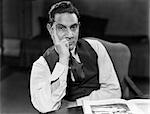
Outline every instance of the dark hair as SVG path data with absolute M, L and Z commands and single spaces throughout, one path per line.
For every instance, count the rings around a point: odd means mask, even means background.
M 70 1 L 62 1 L 60 2 L 59 2 L 53 5 L 52 6 L 48 13 L 49 15 L 49 22 L 52 24 L 54 21 L 54 17 L 56 13 L 67 13 L 65 12 L 70 13 L 75 13 L 79 21 L 79 17 L 80 18 L 78 10 L 76 9 Z

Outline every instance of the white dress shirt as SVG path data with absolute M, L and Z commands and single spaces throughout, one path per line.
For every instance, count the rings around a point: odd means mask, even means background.
M 105 48 L 99 41 L 88 39 L 85 40 L 90 44 L 97 54 L 98 56 L 99 77 L 99 83 L 101 84 L 100 89 L 96 90 L 95 90 L 89 95 L 78 99 L 77 98 L 75 102 L 71 102 L 63 100 L 62 100 L 66 93 L 67 82 L 65 81 L 67 80 L 68 66 L 66 66 L 58 62 L 56 64 L 54 68 L 53 72 L 51 72 L 47 63 L 43 56 L 41 56 L 38 60 L 33 63 L 30 80 L 30 87 L 31 101 L 34 107 L 39 111 L 44 113 L 47 112 L 59 109 L 61 107 L 67 107 L 78 106 L 82 105 L 82 101 L 86 99 L 91 100 L 98 100 L 116 98 L 120 98 L 121 96 L 121 91 L 118 79 L 112 63 L 108 54 Z M 76 61 L 80 61 L 80 60 L 77 54 L 73 56 L 78 60 Z M 51 81 L 55 81 L 53 80 L 58 80 L 53 83 L 51 85 Z

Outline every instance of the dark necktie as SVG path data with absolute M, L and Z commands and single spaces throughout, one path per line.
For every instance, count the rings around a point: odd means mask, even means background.
M 79 82 L 85 78 L 85 75 L 83 71 L 83 63 L 80 63 L 77 61 L 76 60 L 72 55 L 71 51 L 70 53 L 70 57 L 69 64 L 70 69 L 69 72 L 72 72 L 75 80 L 75 82 Z

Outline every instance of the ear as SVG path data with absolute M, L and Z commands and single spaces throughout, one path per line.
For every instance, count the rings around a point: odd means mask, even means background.
M 51 40 L 52 38 L 54 44 L 55 40 L 53 32 L 53 26 L 52 28 L 51 24 L 47 23 L 47 27 L 46 25 L 48 31 L 49 31 L 50 36 L 51 34 Z
M 48 22 L 46 27 L 50 34 L 51 36 L 52 34 L 52 28 L 50 24 Z

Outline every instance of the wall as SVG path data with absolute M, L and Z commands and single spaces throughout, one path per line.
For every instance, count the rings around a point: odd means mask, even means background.
M 95 17 L 106 18 L 110 21 L 109 22 L 107 29 L 106 34 L 113 35 L 147 35 L 148 33 L 148 0 L 71 0 L 74 4 L 79 10 L 81 14 L 85 14 L 90 15 Z M 38 0 L 34 1 L 34 4 L 38 4 L 37 10 L 34 9 L 34 15 L 38 16 L 42 14 L 39 14 L 39 12 L 41 13 L 42 10 L 43 14 L 44 16 L 45 15 L 47 10 L 45 9 L 49 6 L 47 5 L 51 5 L 57 1 L 61 1 L 59 0 L 44 0 L 46 1 L 41 0 Z M 34 29 L 37 29 L 34 24 L 33 31 L 34 34 Z M 38 31 L 35 31 L 35 35 L 36 33 Z M 40 4 L 37 3 L 41 2 L 40 3 Z
M 148 33 L 148 0 L 72 0 L 73 4 L 78 8 L 81 14 L 87 14 L 95 17 L 106 18 L 109 20 L 108 26 L 106 32 L 106 34 L 113 35 L 147 35 Z M 39 27 L 38 16 L 42 16 L 47 14 L 47 8 L 51 5 L 57 1 L 61 1 L 59 0 L 8 0 L 3 0 L 3 31 L 4 37 L 15 37 L 13 38 L 19 37 L 23 37 L 28 38 L 35 35 L 39 34 Z M 32 11 L 31 9 L 32 6 Z
M 31 32 L 32 32 L 30 28 L 32 27 L 31 24 L 31 17 L 30 12 L 31 14 L 31 8 L 30 1 L 24 0 L 3 0 L 3 32 L 4 38 L 9 38 L 13 39 L 11 38 L 18 39 L 26 38 L 30 36 L 31 36 Z
M 80 10 L 81 13 L 84 14 L 88 14 L 94 16 L 108 18 L 109 22 L 108 27 L 106 32 L 107 34 L 124 35 L 143 35 L 148 34 L 148 0 L 76 0 L 75 5 L 77 5 Z

